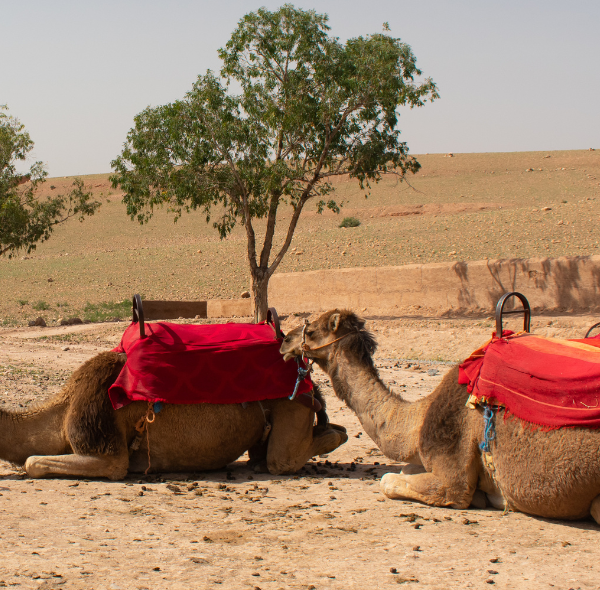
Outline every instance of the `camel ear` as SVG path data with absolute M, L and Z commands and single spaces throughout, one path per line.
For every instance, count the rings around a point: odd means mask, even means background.
M 339 327 L 340 323 L 340 317 L 341 317 L 339 313 L 334 313 L 329 319 L 328 325 L 330 332 L 331 332 L 335 333 Z

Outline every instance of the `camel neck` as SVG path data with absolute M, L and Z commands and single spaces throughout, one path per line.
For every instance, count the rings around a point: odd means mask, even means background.
M 29 456 L 39 454 L 55 454 L 64 452 L 68 445 L 63 432 L 62 423 L 65 409 L 59 404 L 49 404 L 18 412 L 7 410 L 0 410 L 0 459 L 17 464 L 23 464 Z
M 345 402 L 355 412 L 365 431 L 387 457 L 400 461 L 410 461 L 417 453 L 420 412 L 420 403 L 411 403 L 405 400 L 399 395 L 392 393 L 381 380 L 376 369 L 372 364 L 361 361 L 351 352 L 339 350 L 330 359 L 327 365 L 323 367 L 330 376 L 336 395 Z

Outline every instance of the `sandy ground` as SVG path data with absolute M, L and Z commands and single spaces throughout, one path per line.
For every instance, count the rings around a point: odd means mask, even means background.
M 120 481 L 30 480 L 9 464 L 0 463 L 0 492 L 1 534 L 0 585 L 20 588 L 151 589 L 229 588 L 268 589 L 307 589 L 393 588 L 399 584 L 415 588 L 482 588 L 492 584 L 500 588 L 600 588 L 598 526 L 590 520 L 572 523 L 540 519 L 517 513 L 486 510 L 457 511 L 386 499 L 379 491 L 378 478 L 387 471 L 398 471 L 401 466 L 384 457 L 362 430 L 357 418 L 334 395 L 325 374 L 315 375 L 326 395 L 331 420 L 348 427 L 349 442 L 326 457 L 318 457 L 293 478 L 256 475 L 246 468 L 243 457 L 224 471 L 197 474 L 163 474 Z M 125 324 L 99 324 L 57 328 L 20 328 L 0 331 L 0 408 L 26 406 L 56 392 L 73 368 L 100 350 L 114 347 Z M 431 392 L 453 361 L 463 358 L 490 336 L 491 320 L 379 319 L 368 321 L 381 346 L 375 359 L 386 383 L 412 401 Z M 533 328 L 537 333 L 563 337 L 581 337 L 597 317 L 534 317 Z M 299 321 L 289 318 L 283 328 Z

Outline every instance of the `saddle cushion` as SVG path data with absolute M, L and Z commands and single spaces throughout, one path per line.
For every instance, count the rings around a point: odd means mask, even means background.
M 600 341 L 599 337 L 576 340 L 561 340 L 524 333 L 516 334 L 505 330 L 502 338 L 492 337 L 491 341 L 476 351 L 459 366 L 459 383 L 468 385 L 467 389 L 479 402 L 505 406 L 507 414 L 513 414 L 522 420 L 550 428 L 570 427 L 600 428 Z
M 270 324 L 248 324 L 236 323 L 205 325 L 183 325 L 164 322 L 145 323 L 146 338 L 140 338 L 139 325 L 133 322 L 126 330 L 119 346 L 113 351 L 127 354 L 127 361 L 116 381 L 109 389 L 109 396 L 114 408 L 118 409 L 136 400 L 181 404 L 198 403 L 216 403 L 221 404 L 238 403 L 286 397 L 293 392 L 297 377 L 297 364 L 291 362 L 285 363 L 279 351 L 281 340 L 277 340 Z M 309 375 L 300 385 L 298 394 L 309 392 L 313 387 Z

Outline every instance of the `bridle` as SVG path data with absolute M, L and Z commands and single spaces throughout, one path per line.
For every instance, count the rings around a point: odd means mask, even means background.
M 310 352 L 324 348 L 333 344 L 341 340 L 354 332 L 349 332 L 336 339 L 317 347 L 311 347 L 306 344 L 306 329 L 308 325 L 308 321 L 305 321 L 302 331 L 302 342 L 301 346 L 302 354 L 302 358 L 303 362 L 307 363 L 309 359 L 304 353 L 306 352 Z M 314 360 L 310 360 L 311 366 Z
M 300 358 L 296 357 L 296 361 L 298 366 L 298 377 L 293 391 L 289 398 L 290 400 L 294 400 L 298 391 L 300 384 L 313 370 L 314 359 L 309 359 L 305 353 L 327 347 L 328 346 L 338 341 L 352 333 L 352 331 L 332 341 L 320 346 L 312 348 L 306 344 L 306 329 L 309 324 L 307 320 L 305 320 L 302 330 L 302 342 L 301 346 L 302 354 Z M 306 369 L 301 366 L 301 361 L 305 365 Z M 313 392 L 313 400 L 314 398 L 314 390 Z

